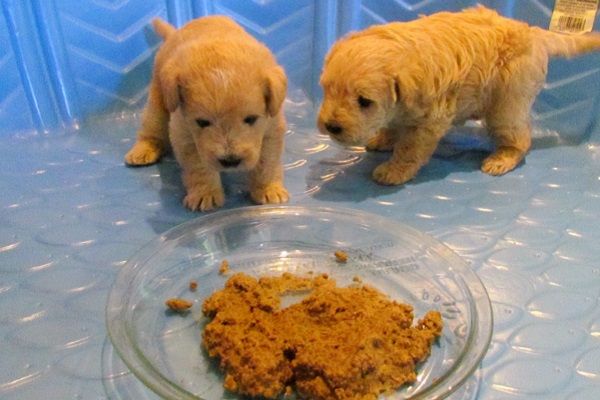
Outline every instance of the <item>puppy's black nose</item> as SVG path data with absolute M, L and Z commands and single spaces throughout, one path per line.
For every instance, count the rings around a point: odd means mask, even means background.
M 332 123 L 326 123 L 325 126 L 326 130 L 330 133 L 336 135 L 342 133 L 343 128 L 340 126 L 336 124 Z
M 233 168 L 239 166 L 242 161 L 242 159 L 238 157 L 234 156 L 228 156 L 221 158 L 218 160 L 221 165 L 226 168 Z

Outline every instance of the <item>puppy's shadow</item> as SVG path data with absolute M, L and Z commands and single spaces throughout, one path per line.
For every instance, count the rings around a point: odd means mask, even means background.
M 468 173 L 480 173 L 481 162 L 490 154 L 491 147 L 488 141 L 461 137 L 441 142 L 436 152 L 426 165 L 422 167 L 417 176 L 405 184 L 394 186 L 387 186 L 378 184 L 372 180 L 373 170 L 380 164 L 388 160 L 391 156 L 391 152 L 353 152 L 349 156 L 349 152 L 341 149 L 332 157 L 320 160 L 310 168 L 308 179 L 311 186 L 319 186 L 319 190 L 314 193 L 315 198 L 323 201 L 344 202 L 359 202 L 369 199 L 388 196 L 397 193 L 431 182 L 444 180 L 448 175 L 461 172 Z
M 321 160 L 310 166 L 306 185 L 320 188 L 314 194 L 315 198 L 322 201 L 345 202 L 359 202 L 369 198 L 391 194 L 403 189 L 402 186 L 383 186 L 376 183 L 371 179 L 372 170 L 387 157 L 384 153 L 378 154 L 365 153 L 348 155 L 346 151 L 340 149 L 339 153 L 333 155 L 333 157 Z M 345 163 L 339 160 L 350 159 L 353 161 Z
M 186 208 L 183 204 L 183 199 L 185 195 L 185 190 L 181 178 L 181 169 L 173 157 L 169 155 L 162 158 L 156 165 L 157 172 L 159 175 L 160 186 L 158 189 L 158 193 L 160 200 L 160 206 L 148 221 L 154 231 L 158 234 L 162 233 L 180 224 L 201 216 L 201 214 L 193 212 Z

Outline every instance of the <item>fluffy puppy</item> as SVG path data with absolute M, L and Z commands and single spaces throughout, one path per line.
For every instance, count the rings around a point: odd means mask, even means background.
M 482 162 L 481 170 L 492 175 L 501 175 L 515 168 L 529 149 L 531 128 L 529 113 L 535 98 L 545 82 L 549 57 L 558 56 L 571 56 L 600 49 L 600 34 L 573 36 L 558 34 L 499 16 L 496 12 L 480 6 L 457 13 L 443 12 L 405 23 L 396 22 L 372 27 L 350 35 L 334 44 L 326 59 L 320 82 L 324 91 L 324 98 L 318 117 L 318 126 L 321 132 L 329 134 L 334 141 L 344 144 L 366 144 L 368 150 L 394 151 L 388 161 L 376 167 L 372 176 L 379 184 L 396 185 L 412 179 L 433 154 L 439 141 L 452 126 L 474 118 L 483 120 L 495 146 L 494 152 Z
M 223 205 L 225 198 L 220 175 L 221 171 L 248 170 L 251 199 L 260 204 L 287 202 L 289 195 L 283 185 L 283 173 L 281 161 L 285 123 L 283 108 L 287 86 L 287 80 L 283 68 L 277 64 L 271 52 L 231 19 L 223 16 L 210 16 L 194 20 L 178 29 L 159 19 L 153 20 L 153 26 L 164 42 L 156 54 L 152 79 L 149 88 L 149 95 L 135 145 L 124 157 L 128 165 L 146 165 L 154 163 L 171 148 L 182 169 L 182 179 L 187 193 L 183 203 L 192 210 L 206 211 Z

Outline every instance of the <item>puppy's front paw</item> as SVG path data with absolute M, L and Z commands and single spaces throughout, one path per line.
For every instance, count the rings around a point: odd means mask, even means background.
M 482 171 L 488 174 L 496 176 L 498 175 L 502 175 L 512 170 L 517 166 L 524 156 L 524 152 L 511 148 L 501 148 L 493 153 L 483 161 L 481 168 Z
M 126 154 L 125 158 L 125 162 L 129 165 L 149 165 L 157 162 L 161 154 L 161 149 L 154 143 L 146 141 L 139 141 L 134 144 L 132 149 Z
M 481 170 L 485 173 L 495 176 L 502 175 L 508 172 L 514 168 L 514 166 L 508 166 L 501 160 L 485 159 L 481 166 Z
M 225 196 L 223 190 L 202 191 L 198 190 L 198 191 L 189 192 L 185 197 L 183 202 L 186 207 L 193 211 L 209 211 L 215 208 L 222 207 L 225 201 Z
M 408 181 L 414 177 L 418 169 L 414 166 L 409 164 L 396 164 L 387 162 L 376 167 L 373 173 L 373 179 L 378 183 L 384 185 L 399 185 Z
M 287 190 L 281 184 L 275 183 L 271 183 L 271 184 L 258 188 L 251 190 L 250 194 L 252 199 L 257 203 L 262 204 L 277 204 L 286 203 L 289 199 L 289 194 Z

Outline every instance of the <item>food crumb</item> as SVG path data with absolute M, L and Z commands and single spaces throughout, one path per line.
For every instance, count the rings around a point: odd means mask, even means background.
M 219 273 L 223 275 L 227 274 L 229 271 L 229 267 L 228 262 L 227 260 L 223 260 L 221 263 L 220 270 L 219 268 Z
M 334 254 L 335 256 L 337 261 L 341 263 L 346 263 L 348 260 L 348 256 L 345 252 L 341 251 L 337 250 L 339 251 L 335 251 Z
M 189 285 L 189 289 L 192 291 L 196 291 L 198 287 L 198 282 L 196 281 L 190 281 Z
M 358 283 L 362 283 L 362 281 L 359 277 L 355 276 L 354 276 L 352 280 L 354 281 L 352 282 Z
M 165 305 L 173 311 L 178 312 L 180 312 L 185 311 L 193 306 L 193 303 L 186 300 L 181 299 L 177 298 L 171 298 L 173 299 L 168 299 L 165 303 Z

